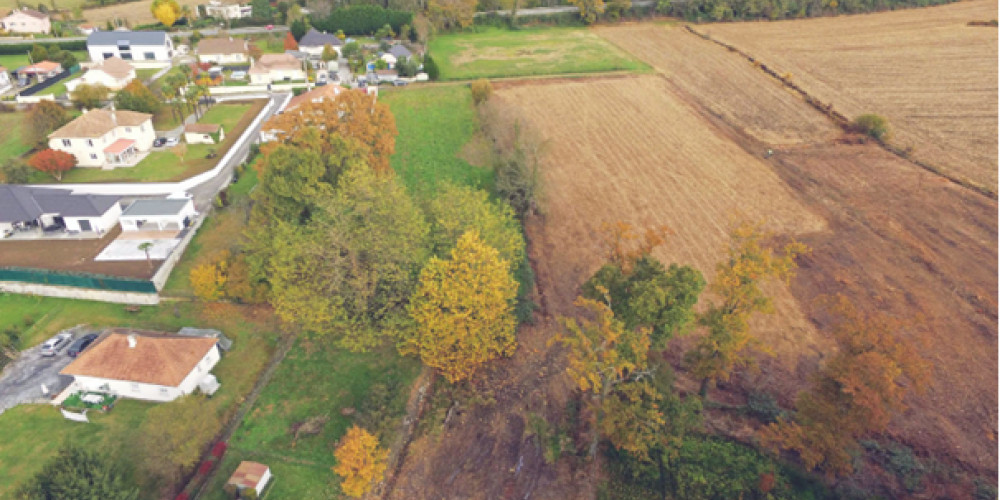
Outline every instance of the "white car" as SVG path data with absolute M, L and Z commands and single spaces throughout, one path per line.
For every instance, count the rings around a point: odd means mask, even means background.
M 72 339 L 72 334 L 68 333 L 60 333 L 49 339 L 44 342 L 41 347 L 41 355 L 47 357 L 54 357 L 57 353 L 68 345 Z
M 179 139 L 175 137 L 167 137 L 163 147 L 171 147 L 175 146 L 179 144 Z
M 233 71 L 230 76 L 230 80 L 245 80 L 248 74 L 244 71 Z

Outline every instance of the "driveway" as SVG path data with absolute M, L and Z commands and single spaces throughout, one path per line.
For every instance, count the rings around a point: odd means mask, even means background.
M 59 375 L 59 371 L 75 359 L 65 355 L 66 347 L 54 357 L 42 357 L 40 344 L 21 352 L 18 358 L 6 367 L 0 377 L 0 413 L 21 404 L 46 402 L 53 396 L 59 393 L 73 381 L 72 377 Z M 64 331 L 73 334 L 74 339 L 89 333 L 100 333 L 86 326 L 78 326 Z M 43 383 L 49 389 L 49 396 L 44 395 L 41 387 Z

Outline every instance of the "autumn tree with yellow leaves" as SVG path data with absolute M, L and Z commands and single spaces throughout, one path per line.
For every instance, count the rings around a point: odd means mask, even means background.
M 214 301 L 222 299 L 225 295 L 225 289 L 227 281 L 227 268 L 229 255 L 229 251 L 222 251 L 216 258 L 193 267 L 190 272 L 189 279 L 192 289 L 196 297 L 204 301 Z
M 378 438 L 362 428 L 355 425 L 351 427 L 343 437 L 334 452 L 338 464 L 331 469 L 342 478 L 341 489 L 346 495 L 357 498 L 369 493 L 376 483 L 382 479 L 387 467 L 388 450 L 380 448 Z
M 418 354 L 426 365 L 436 369 L 452 383 L 471 377 L 478 367 L 493 359 L 512 354 L 516 346 L 516 320 L 513 311 L 518 285 L 509 272 L 510 264 L 500 256 L 498 251 L 484 243 L 476 230 L 469 230 L 459 238 L 448 260 L 431 258 L 420 274 L 418 285 L 409 305 L 409 312 L 416 325 L 413 334 L 401 344 L 401 350 Z
M 759 223 L 742 223 L 733 230 L 726 258 L 718 264 L 716 278 L 709 288 L 720 300 L 699 316 L 698 323 L 708 331 L 699 338 L 695 346 L 684 355 L 693 375 L 702 379 L 700 394 L 705 397 L 711 384 L 721 380 L 728 380 L 734 370 L 753 365 L 752 350 L 756 348 L 767 351 L 749 330 L 749 320 L 756 313 L 773 313 L 773 303 L 760 287 L 766 279 L 790 280 L 796 268 L 795 257 L 808 251 L 804 244 L 791 242 L 777 252 L 765 244 L 769 236 Z
M 151 5 L 151 12 L 153 16 L 165 26 L 169 28 L 181 17 L 181 8 L 176 0 L 155 0 Z

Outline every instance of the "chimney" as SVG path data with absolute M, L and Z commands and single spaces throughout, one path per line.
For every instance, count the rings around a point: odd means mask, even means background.
M 134 334 L 129 334 L 127 337 L 128 344 L 130 349 L 134 349 L 136 347 L 137 341 L 137 336 Z

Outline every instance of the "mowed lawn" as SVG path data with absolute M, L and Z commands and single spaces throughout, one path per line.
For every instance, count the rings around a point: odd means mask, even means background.
M 221 421 L 228 417 L 250 389 L 274 350 L 277 328 L 265 311 L 246 307 L 226 306 L 220 308 L 206 308 L 190 303 L 170 303 L 160 306 L 143 307 L 138 313 L 128 312 L 119 304 L 0 294 L 0 328 L 15 327 L 22 331 L 21 348 L 34 345 L 62 329 L 83 323 L 98 326 L 125 326 L 173 332 L 184 326 L 218 328 L 234 340 L 233 349 L 225 355 L 213 371 L 223 385 L 210 401 Z M 147 411 L 156 405 L 123 399 L 106 415 L 91 413 L 92 423 L 82 424 L 65 420 L 55 407 L 47 405 L 22 405 L 0 414 L 0 463 L 0 498 L 10 498 L 18 486 L 40 470 L 62 445 L 71 442 L 104 453 L 112 453 L 122 444 L 119 439 L 123 432 L 133 432 L 141 426 Z M 30 326 L 24 322 L 25 315 L 33 318 Z
M 22 125 L 23 121 L 26 117 L 26 113 L 16 112 L 10 113 L 0 113 L 0 130 L 4 131 L 0 135 L 0 163 L 5 162 L 7 159 L 19 157 L 31 150 L 31 146 L 24 141 L 24 137 L 26 130 Z
M 447 85 L 392 89 L 381 94 L 379 99 L 388 105 L 395 118 L 398 131 L 395 151 L 390 164 L 410 191 L 426 197 L 433 193 L 439 183 L 447 181 L 489 189 L 493 184 L 493 170 L 475 167 L 458 156 L 464 145 L 472 139 L 477 130 L 478 124 L 469 89 L 463 85 Z
M 429 44 L 429 53 L 439 67 L 441 80 L 450 80 L 605 72 L 614 71 L 647 71 L 649 67 L 585 28 L 536 28 L 513 31 L 496 28 L 486 28 L 479 31 L 436 36 Z
M 30 61 L 27 52 L 20 54 L 0 54 L 0 66 L 6 67 L 9 71 L 13 71 L 19 67 L 29 65 Z M 89 60 L 89 54 L 85 51 L 72 51 L 73 54 L 79 62 L 84 62 Z M 0 12 L 7 13 L 4 9 L 0 7 Z M 24 43 L 31 43 L 31 40 L 25 40 Z M 47 47 L 47 44 L 40 44 Z

